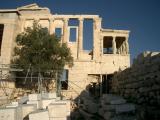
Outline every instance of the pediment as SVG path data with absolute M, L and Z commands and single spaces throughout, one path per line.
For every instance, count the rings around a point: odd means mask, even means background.
M 31 4 L 23 6 L 17 8 L 17 11 L 21 14 L 50 14 L 50 10 L 46 7 L 41 7 L 35 3 L 34 3 L 32 4 Z
M 16 9 L 35 9 L 40 8 L 35 2 L 34 4 L 30 4 L 25 6 L 19 7 Z

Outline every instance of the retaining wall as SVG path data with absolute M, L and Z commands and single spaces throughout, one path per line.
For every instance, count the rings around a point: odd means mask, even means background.
M 141 54 L 133 61 L 133 65 L 129 68 L 121 72 L 119 72 L 115 73 L 113 80 L 113 84 L 112 88 L 113 93 L 119 94 L 138 104 L 142 104 L 153 105 L 157 106 L 158 104 L 160 107 L 160 53 L 158 52 L 145 52 Z

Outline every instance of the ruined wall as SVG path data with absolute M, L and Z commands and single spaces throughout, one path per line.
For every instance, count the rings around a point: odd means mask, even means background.
M 121 95 L 136 103 L 140 104 L 155 105 L 160 105 L 160 53 L 156 52 L 144 52 L 137 57 L 137 59 L 135 59 L 133 64 L 132 67 L 125 70 L 121 72 L 115 74 L 114 78 L 113 79 L 113 92 Z

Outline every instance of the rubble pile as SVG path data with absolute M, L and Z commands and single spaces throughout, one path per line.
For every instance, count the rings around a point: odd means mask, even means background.
M 125 99 L 119 96 L 110 94 L 104 94 L 100 100 L 100 104 L 99 115 L 100 115 L 106 120 L 135 120 L 136 116 L 135 118 L 135 111 L 136 109 L 134 104 L 128 103 L 127 103 Z
M 100 99 L 96 100 L 92 97 L 89 97 L 89 95 L 86 95 L 86 97 L 81 97 L 81 101 L 79 105 L 79 110 L 80 114 L 84 117 L 85 120 L 135 120 L 136 116 L 135 115 L 135 111 L 136 109 L 134 104 L 128 103 L 127 104 L 126 100 L 119 96 L 114 95 L 110 94 L 104 94 Z

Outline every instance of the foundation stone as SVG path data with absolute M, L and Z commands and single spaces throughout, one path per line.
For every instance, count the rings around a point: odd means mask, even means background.
M 40 111 L 31 112 L 33 113 L 29 114 L 29 120 L 51 120 L 49 118 L 48 111 L 44 110 L 38 110 Z

